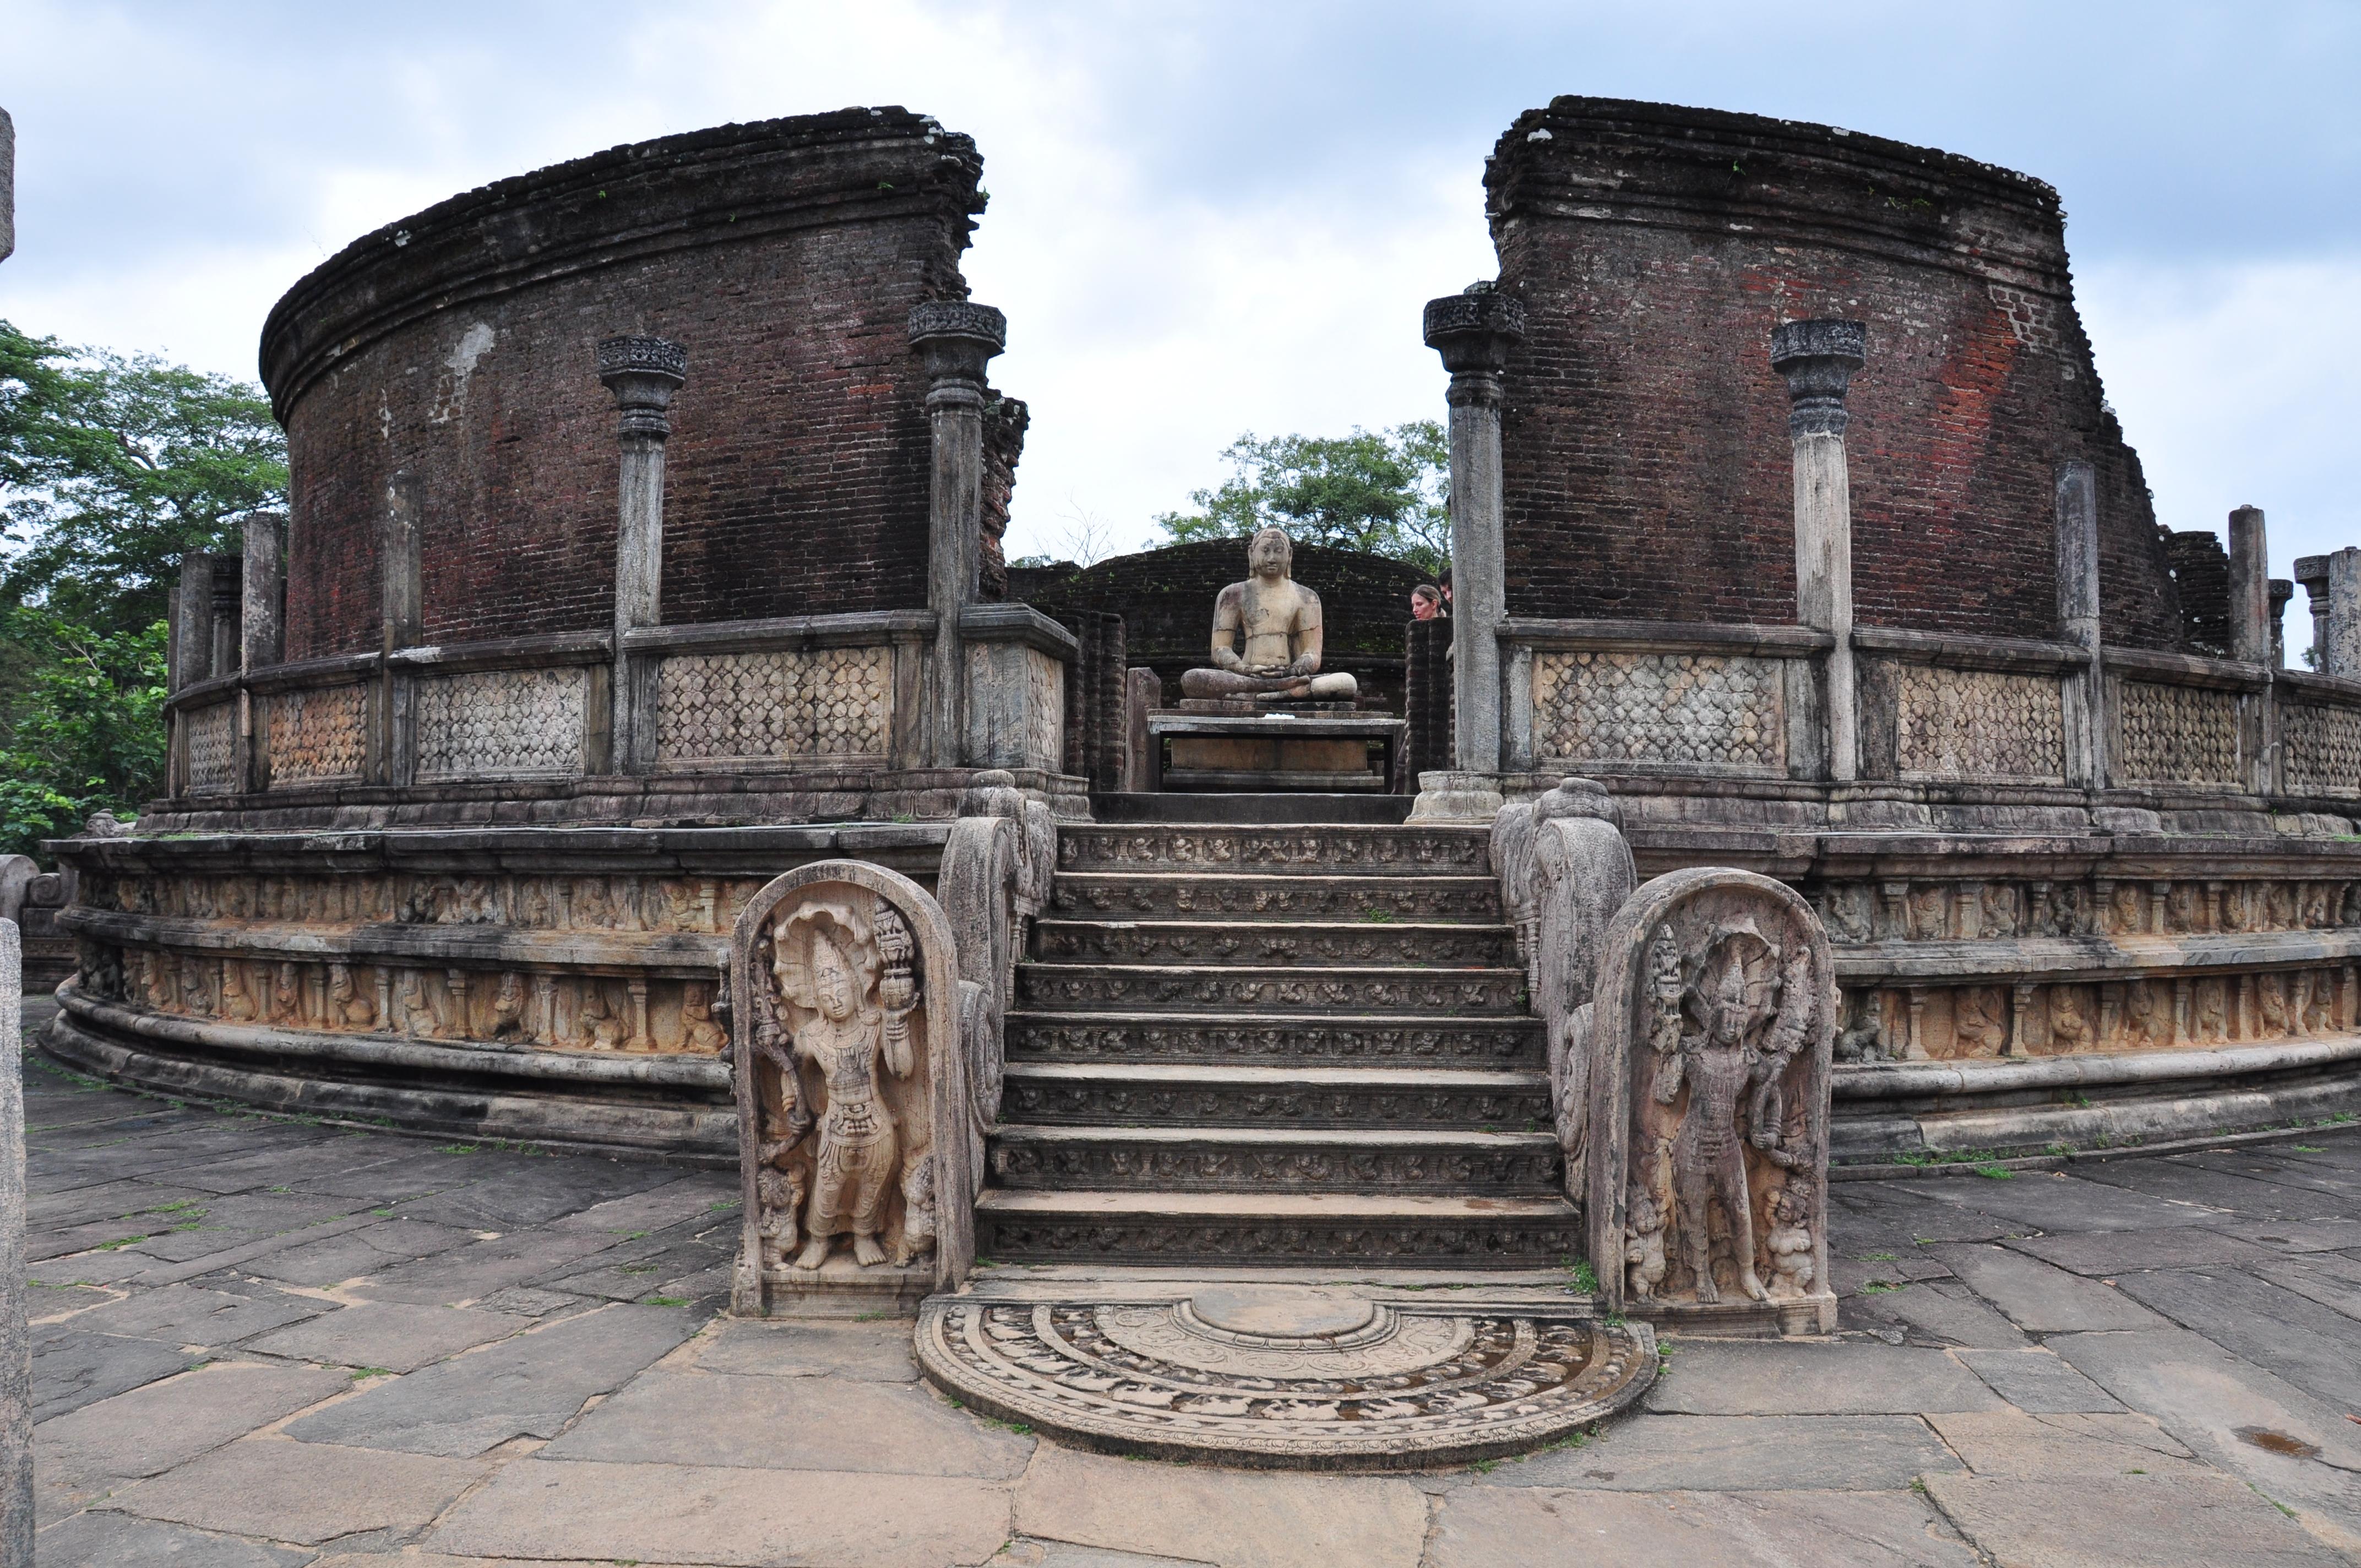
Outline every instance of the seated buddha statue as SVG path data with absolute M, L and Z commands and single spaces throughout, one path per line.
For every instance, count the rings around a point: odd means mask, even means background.
M 1322 607 L 1317 594 L 1291 580 L 1291 541 L 1276 526 L 1261 529 L 1252 537 L 1248 551 L 1249 579 L 1225 587 L 1216 598 L 1211 649 L 1213 667 L 1187 670 L 1181 679 L 1186 697 L 1268 703 L 1312 700 L 1352 700 L 1358 686 L 1350 673 L 1320 674 L 1323 648 Z

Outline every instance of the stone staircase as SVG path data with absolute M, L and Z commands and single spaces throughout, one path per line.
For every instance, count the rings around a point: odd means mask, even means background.
M 1529 1014 L 1511 929 L 1502 922 L 1484 830 L 1361 820 L 1230 823 L 1164 819 L 1062 827 L 1054 899 L 1018 971 L 1001 1119 L 988 1144 L 989 1183 L 977 1210 L 979 1255 L 998 1262 L 1213 1266 L 1347 1264 L 1371 1266 L 1526 1269 L 1556 1266 L 1582 1251 L 1553 1132 L 1539 1022 Z M 1299 796 L 1268 807 L 1271 817 L 1321 815 L 1317 803 Z M 1367 818 L 1369 803 L 1355 801 L 1334 815 Z M 1224 805 L 1250 813 L 1257 797 L 1232 796 Z M 1181 798 L 1172 814 L 1203 813 Z

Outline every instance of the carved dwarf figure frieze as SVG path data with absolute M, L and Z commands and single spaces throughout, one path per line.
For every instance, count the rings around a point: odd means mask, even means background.
M 1602 1296 L 1609 1310 L 1633 1303 L 1679 1311 L 1759 1305 L 1788 1327 L 1833 1328 L 1834 1299 L 1828 1289 L 1825 1223 L 1829 1071 L 1839 1003 L 1826 935 L 1808 903 L 1776 881 L 1738 870 L 1696 869 L 1656 878 L 1634 893 L 1606 930 L 1593 1007 L 1588 1204 L 1593 1258 L 1622 1263 L 1601 1273 Z
M 1223 588 L 1216 599 L 1211 650 L 1213 667 L 1185 671 L 1181 687 L 1188 697 L 1257 701 L 1351 700 L 1357 692 L 1356 677 L 1345 673 L 1321 674 L 1324 640 L 1319 596 L 1291 580 L 1292 544 L 1283 530 L 1267 526 L 1253 536 L 1248 548 L 1249 579 Z
M 731 1017 L 743 1021 L 745 1047 L 734 1055 L 746 1220 L 732 1309 L 745 1316 L 799 1310 L 824 1315 L 863 1304 L 896 1308 L 962 1277 L 973 1250 L 965 1073 L 956 1033 L 961 992 L 950 926 L 939 905 L 908 879 L 862 862 L 826 861 L 776 878 L 749 903 L 732 933 Z

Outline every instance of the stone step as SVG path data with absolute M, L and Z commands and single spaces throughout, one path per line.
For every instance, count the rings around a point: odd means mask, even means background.
M 1521 969 L 1314 968 L 1132 966 L 1024 962 L 1017 969 L 1017 1005 L 1029 1009 L 1086 1011 L 1403 1013 L 1454 1015 L 1519 1014 L 1526 1009 L 1526 980 Z
M 1049 909 L 1060 917 L 1204 918 L 1265 921 L 1379 919 L 1498 923 L 1502 919 L 1497 879 L 1489 875 L 1260 875 L 1203 871 L 1171 872 L 1060 872 L 1054 882 Z
M 1429 825 L 1268 825 L 1063 823 L 1059 829 L 1060 872 L 1114 871 L 1130 872 L 1206 871 L 1223 873 L 1418 875 L 1434 872 L 1466 875 L 1489 875 L 1488 828 Z
M 1406 819 L 1414 797 L 1400 795 L 1293 793 L 1280 794 L 1167 792 L 1152 793 L 1103 793 L 1091 795 L 1092 817 L 1104 823 L 1158 822 L 1288 824 L 1399 824 Z
M 1408 1068 L 1288 1068 L 1123 1063 L 1009 1062 L 1005 1069 L 1000 1119 L 1008 1124 L 1109 1126 L 1421 1128 L 1499 1132 L 1543 1131 L 1552 1125 L 1547 1074 L 1529 1069 Z
M 1202 1015 L 1164 1014 L 1017 1012 L 1007 1017 L 1006 1049 L 1008 1060 L 1163 1062 L 1180 1064 L 1421 1066 L 1540 1068 L 1545 1058 L 1540 1021 L 1520 1016 L 1294 1016 L 1259 1012 Z
M 1518 963 L 1514 933 L 1509 927 L 1464 923 L 1363 922 L 1126 921 L 1048 919 L 1035 925 L 1035 957 L 1060 962 L 1194 966 L 1510 968 Z
M 1528 1267 L 1562 1263 L 1584 1252 L 1578 1212 L 1562 1198 L 1486 1196 L 1133 1192 L 1100 1190 L 1035 1191 L 994 1188 L 980 1195 L 975 1214 L 979 1261 L 1252 1266 L 1273 1264 L 1408 1264 L 1434 1268 Z
M 1448 1130 L 1154 1127 L 1136 1129 L 1004 1124 L 990 1135 L 987 1157 L 990 1179 L 996 1187 L 1028 1190 L 1087 1189 L 1141 1191 L 1328 1192 L 1411 1192 L 1547 1196 L 1563 1192 L 1564 1161 L 1554 1133 Z

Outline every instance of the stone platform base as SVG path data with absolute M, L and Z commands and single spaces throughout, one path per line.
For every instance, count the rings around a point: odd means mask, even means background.
M 1393 758 L 1401 744 L 1405 721 L 1386 717 L 1292 710 L 1233 712 L 1163 711 L 1148 716 L 1147 738 L 1155 788 L 1257 792 L 1386 793 L 1390 787 Z
M 1101 1452 L 1264 1468 L 1384 1470 L 1466 1463 L 1532 1451 L 1635 1403 L 1653 1383 L 1658 1365 L 1653 1332 L 1645 1323 L 1605 1322 L 1561 1288 L 1464 1292 L 1444 1302 L 1407 1288 L 1210 1282 L 1202 1280 L 1066 1284 L 981 1281 L 959 1295 L 932 1297 L 922 1306 L 916 1341 L 922 1371 L 934 1386 L 974 1409 Z

